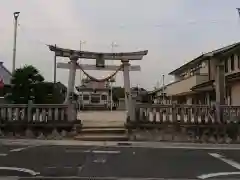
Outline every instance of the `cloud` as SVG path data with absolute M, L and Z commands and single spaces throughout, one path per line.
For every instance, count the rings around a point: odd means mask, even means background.
M 13 38 L 13 11 L 20 11 L 17 45 L 17 67 L 26 64 L 32 64 L 38 67 L 48 81 L 52 80 L 53 70 L 53 55 L 44 44 L 56 44 L 59 46 L 68 48 L 79 49 L 80 40 L 84 40 L 88 42 L 82 46 L 84 50 L 111 52 L 111 42 L 116 41 L 119 45 L 114 51 L 135 51 L 145 49 L 149 49 L 149 54 L 141 61 L 135 62 L 132 64 L 140 64 L 142 68 L 142 72 L 131 73 L 131 81 L 133 85 L 140 84 L 140 85 L 151 89 L 162 76 L 177 67 L 197 56 L 203 52 L 209 51 L 238 40 L 239 34 L 239 25 L 237 21 L 236 7 L 240 7 L 240 2 L 237 0 L 232 0 L 230 4 L 227 0 L 219 1 L 217 7 L 214 0 L 207 2 L 197 2 L 190 0 L 169 0 L 165 1 L 155 0 L 120 0 L 20 0 L 0 0 L 0 58 L 9 69 L 11 69 L 12 50 Z M 68 71 L 59 69 L 57 78 L 67 85 Z M 118 83 L 122 84 L 122 74 L 120 73 L 117 78 Z M 96 76 L 102 76 L 103 72 L 89 72 Z M 63 61 L 67 63 L 68 59 L 58 58 L 58 61 Z M 214 20 L 218 23 L 208 23 Z M 90 61 L 84 60 L 82 61 L 87 63 Z M 166 83 L 168 78 L 166 75 Z

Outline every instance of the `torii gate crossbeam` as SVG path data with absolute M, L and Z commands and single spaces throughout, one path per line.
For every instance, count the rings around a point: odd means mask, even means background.
M 130 79 L 129 72 L 132 68 L 132 70 L 137 70 L 141 68 L 138 66 L 132 66 L 131 68 L 129 61 L 132 60 L 142 60 L 143 56 L 148 55 L 148 50 L 135 52 L 115 53 L 105 53 L 84 51 L 80 51 L 69 49 L 60 48 L 56 46 L 50 45 L 49 46 L 50 51 L 51 51 L 55 52 L 55 56 L 63 57 L 67 57 L 71 60 L 70 61 L 69 65 L 67 65 L 67 69 L 69 68 L 69 72 L 68 89 L 67 93 L 66 102 L 67 103 L 71 104 L 72 100 L 70 95 L 74 92 L 75 78 L 77 66 L 77 61 L 79 58 L 90 59 L 96 59 L 96 64 L 95 68 L 91 65 L 85 65 L 86 70 L 112 70 L 116 68 L 115 66 L 105 66 L 105 60 L 119 60 L 122 62 L 123 66 L 124 85 L 125 93 L 125 99 L 126 107 L 128 111 L 128 118 L 131 122 L 135 120 L 134 115 L 132 100 L 130 84 Z M 61 66 L 66 66 L 66 64 L 62 64 Z

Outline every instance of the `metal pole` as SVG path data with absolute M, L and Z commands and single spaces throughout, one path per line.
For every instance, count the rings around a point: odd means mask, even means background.
M 163 105 L 165 102 L 165 85 L 164 78 L 165 76 L 163 74 L 162 78 L 163 84 L 163 88 L 162 93 L 163 91 Z
M 20 12 L 14 12 L 13 16 L 14 14 L 14 21 L 15 19 L 14 26 L 14 38 L 13 49 L 13 53 L 12 68 L 12 72 L 13 74 L 15 70 L 16 60 L 16 44 L 17 34 L 17 30 L 18 20 L 17 22 Z
M 110 79 L 111 92 L 111 98 L 110 96 L 111 100 L 111 112 L 113 107 L 113 103 L 112 100 L 113 102 L 112 97 L 113 97 L 112 94 L 113 94 L 112 89 L 112 83 Z
M 82 73 L 80 69 L 79 71 L 80 75 L 79 73 L 80 77 L 80 86 L 82 83 Z M 82 41 L 80 41 L 80 52 L 82 49 Z M 79 64 L 81 64 L 81 59 L 79 57 Z
M 54 84 L 56 84 L 56 62 L 57 64 L 56 59 L 57 57 L 55 52 L 54 57 Z M 55 47 L 56 49 L 56 45 L 55 43 Z

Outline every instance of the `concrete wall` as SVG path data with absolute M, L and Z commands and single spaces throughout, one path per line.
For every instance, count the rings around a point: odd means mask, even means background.
M 204 82 L 208 81 L 208 76 L 206 75 L 194 75 L 180 81 L 176 82 L 173 83 L 166 86 L 165 94 L 166 93 L 168 95 L 174 95 L 187 92 L 190 92 L 192 87 L 198 84 L 200 84 Z
M 200 70 L 200 74 L 208 74 L 208 68 L 209 70 L 208 64 L 208 60 L 207 60 L 203 62 L 202 61 L 202 66 L 203 64 L 205 65 L 201 67 Z

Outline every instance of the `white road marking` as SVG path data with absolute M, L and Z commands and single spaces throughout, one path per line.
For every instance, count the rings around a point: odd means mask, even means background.
M 204 179 L 211 178 L 221 176 L 236 175 L 240 175 L 240 172 L 221 172 L 217 173 L 214 173 L 206 174 L 196 177 L 200 179 Z
M 118 154 L 122 152 L 120 151 L 109 151 L 105 150 L 107 151 L 101 150 L 65 150 L 66 153 L 88 153 L 103 154 Z
M 121 152 L 119 151 L 105 151 L 97 150 L 93 150 L 92 153 L 101 154 L 118 154 Z
M 240 170 L 240 164 L 232 160 L 227 158 L 220 154 L 216 153 L 207 153 L 211 156 L 220 160 L 237 169 Z M 236 175 L 240 175 L 240 172 L 217 172 L 219 173 L 214 173 L 204 174 L 197 177 L 197 178 L 201 179 L 205 179 L 215 177 L 221 176 Z
M 61 177 L 63 176 L 57 177 L 58 176 L 53 177 L 43 176 L 37 176 L 35 177 L 30 177 L 27 179 L 32 179 L 39 178 L 43 180 L 46 179 L 54 179 L 58 180 L 63 179 L 87 179 L 104 180 L 164 180 L 164 178 L 144 178 L 128 177 L 111 177 L 105 176 L 101 177 L 91 176 L 93 177 L 89 176 L 69 176 Z M 175 179 L 167 178 L 169 179 L 167 180 L 177 180 Z
M 209 155 L 210 155 L 218 159 L 219 159 L 224 162 L 239 170 L 240 170 L 240 164 L 230 159 L 228 159 L 225 157 L 217 153 L 209 153 Z
M 98 158 L 100 159 L 96 159 L 92 162 L 97 163 L 106 163 L 106 159 Z
M 74 167 L 67 166 L 62 168 L 66 169 L 70 169 Z
M 0 156 L 6 156 L 8 155 L 4 153 L 0 153 Z
M 40 145 L 33 145 L 35 146 L 30 146 L 19 148 L 13 149 L 9 151 L 11 152 L 19 152 L 27 149 L 32 148 L 39 146 Z
M 16 176 L 0 176 L 0 180 L 19 180 L 20 178 Z
M 24 168 L 12 167 L 0 167 L 0 170 L 10 170 L 14 171 L 23 172 L 27 173 L 33 176 L 39 175 L 41 173 L 37 172 L 33 171 L 34 170 Z
M 78 168 L 78 172 L 77 173 L 79 177 L 84 166 L 79 166 Z
M 67 153 L 89 153 L 92 151 L 88 150 L 82 150 L 72 149 L 68 149 L 64 151 Z

